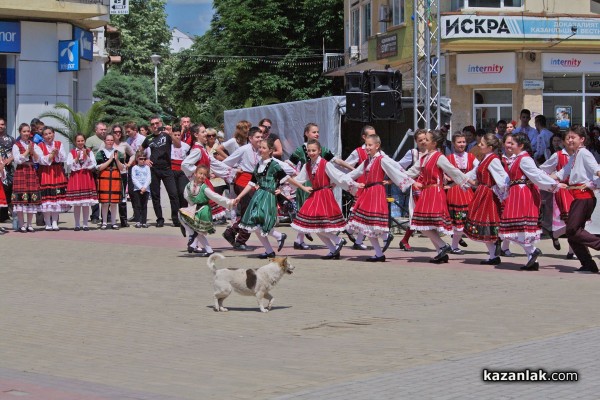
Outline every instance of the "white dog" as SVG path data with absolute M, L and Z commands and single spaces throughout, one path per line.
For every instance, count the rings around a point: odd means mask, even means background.
M 225 259 L 222 254 L 216 253 L 208 257 L 207 264 L 214 274 L 214 287 L 215 311 L 229 311 L 223 305 L 224 299 L 228 297 L 233 290 L 242 295 L 250 296 L 255 295 L 261 312 L 267 312 L 271 309 L 273 302 L 273 297 L 269 292 L 284 275 L 293 273 L 294 267 L 288 262 L 287 257 L 275 257 L 270 259 L 270 263 L 257 269 L 244 269 L 238 268 L 216 269 L 215 264 L 215 258 Z M 268 304 L 266 309 L 263 304 L 263 299 L 268 299 Z

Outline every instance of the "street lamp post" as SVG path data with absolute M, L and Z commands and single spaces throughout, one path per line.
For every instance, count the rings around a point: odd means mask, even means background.
M 154 64 L 154 79 L 155 97 L 155 101 L 158 105 L 158 65 L 160 64 L 161 60 L 161 56 L 156 54 L 154 54 L 150 56 L 153 64 Z

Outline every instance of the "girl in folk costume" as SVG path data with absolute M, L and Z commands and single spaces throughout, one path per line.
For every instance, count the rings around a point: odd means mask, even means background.
M 343 185 L 344 175 L 330 163 L 321 157 L 321 146 L 317 140 L 311 139 L 306 144 L 309 159 L 295 179 L 299 183 L 310 181 L 311 192 L 290 227 L 304 233 L 316 233 L 330 251 L 323 259 L 339 259 L 341 249 L 346 241 L 335 234 L 344 230 L 346 222 L 332 191 L 333 183 Z
M 6 208 L 8 207 L 8 203 L 4 189 L 2 184 L 0 184 L 0 208 Z M 0 159 L 0 181 L 4 180 L 6 177 L 5 165 L 2 159 Z M 7 231 L 4 227 L 0 227 L 0 234 L 3 234 L 7 232 Z
M 77 134 L 74 139 L 76 147 L 70 151 L 67 157 L 67 164 L 71 172 L 67 187 L 67 203 L 73 206 L 75 225 L 74 231 L 80 231 L 80 217 L 83 210 L 83 231 L 89 231 L 88 222 L 90 211 L 90 206 L 98 203 L 98 199 L 96 185 L 93 172 L 96 168 L 96 161 L 93 152 L 85 147 L 85 137 L 81 134 Z
M 107 134 L 104 140 L 105 147 L 99 150 L 96 154 L 96 161 L 99 172 L 98 183 L 98 199 L 101 206 L 102 221 L 101 230 L 107 229 L 107 221 L 109 209 L 111 214 L 111 227 L 116 230 L 120 228 L 116 223 L 117 207 L 122 199 L 122 190 L 121 171 L 126 170 L 125 161 L 125 155 L 114 148 L 114 136 L 111 134 Z
M 487 133 L 478 144 L 483 160 L 474 169 L 466 175 L 471 179 L 476 179 L 479 184 L 469 205 L 465 223 L 464 233 L 473 240 L 485 243 L 489 253 L 489 259 L 479 263 L 486 265 L 498 265 L 501 261 L 499 254 L 496 254 L 496 244 L 499 230 L 501 201 L 499 197 L 504 197 L 508 182 L 508 175 L 497 153 L 501 143 L 495 134 Z
M 553 195 L 553 209 L 552 232 L 552 239 L 553 245 L 556 250 L 560 250 L 561 248 L 558 238 L 566 233 L 566 223 L 573 198 L 573 196 L 568 189 L 560 189 Z M 569 148 L 560 148 L 546 158 L 548 159 L 539 168 L 549 174 L 559 171 L 567 165 L 574 151 Z M 567 255 L 567 259 L 574 259 L 573 249 L 569 246 Z M 568 185 L 568 179 L 563 179 L 562 182 Z M 555 143 L 555 135 L 551 141 Z
M 364 162 L 368 157 L 366 150 L 365 141 L 366 137 L 377 134 L 373 126 L 366 125 L 362 128 L 361 137 L 363 144 L 352 152 L 345 161 L 346 163 L 355 167 Z M 365 237 L 361 232 L 355 237 L 348 232 L 347 233 L 350 240 L 354 242 L 352 249 L 357 250 L 365 250 L 368 248 L 363 243 Z M 364 175 L 357 178 L 357 183 L 364 183 Z M 358 190 L 355 197 L 359 197 L 363 190 Z
M 272 157 L 274 146 L 272 142 L 262 140 L 259 145 L 259 151 L 261 158 L 254 170 L 252 179 L 234 201 L 236 205 L 249 191 L 257 189 L 240 221 L 239 227 L 248 231 L 255 231 L 261 243 L 266 251 L 258 257 L 264 259 L 274 257 L 275 253 L 268 239 L 268 235 L 274 236 L 278 243 L 278 252 L 281 250 L 287 237 L 285 233 L 277 232 L 274 228 L 277 218 L 276 188 L 286 180 L 298 187 L 308 192 L 308 188 L 301 185 L 292 178 L 287 176 L 281 165 Z
M 63 165 L 67 158 L 60 141 L 54 141 L 55 133 L 53 128 L 46 126 L 42 130 L 43 141 L 37 145 L 41 153 L 39 163 L 38 173 L 40 177 L 40 189 L 42 197 L 41 202 L 41 210 L 44 215 L 44 219 L 46 227 L 46 231 L 58 231 L 58 217 L 60 212 L 66 211 L 69 207 L 66 198 L 67 179 L 66 178 Z
M 460 242 L 463 235 L 464 225 L 468 210 L 473 200 L 474 194 L 471 188 L 465 190 L 459 186 L 451 184 L 447 192 L 447 201 L 448 209 L 452 222 L 453 229 L 451 251 L 454 254 L 463 254 L 463 251 L 458 248 Z M 452 141 L 454 151 L 447 157 L 449 162 L 455 167 L 465 174 L 477 167 L 479 161 L 472 152 L 466 152 L 466 136 L 461 132 L 453 135 Z
M 516 156 L 512 152 L 512 147 L 506 141 L 511 137 L 507 127 L 507 131 L 502 139 L 502 143 L 501 162 L 506 172 L 508 170 L 516 158 Z M 503 240 L 499 238 L 496 244 L 497 247 L 500 246 L 499 255 L 505 257 L 512 257 L 514 256 L 510 249 L 510 240 Z M 502 214 L 504 207 L 505 196 L 501 199 L 500 210 L 500 216 Z M 514 128 L 510 130 L 512 131 Z
M 566 136 L 566 145 L 573 153 L 567 165 L 555 174 L 559 181 L 568 181 L 568 187 L 573 197 L 566 224 L 566 233 L 569 243 L 582 266 L 577 271 L 598 273 L 598 268 L 588 249 L 600 250 L 600 238 L 585 230 L 586 221 L 590 220 L 596 204 L 596 198 L 593 191 L 600 185 L 597 179 L 600 174 L 600 166 L 590 151 L 584 147 L 588 137 L 584 127 L 569 129 Z
M 463 187 L 467 182 L 467 178 L 462 172 L 452 165 L 444 155 L 438 150 L 445 144 L 445 138 L 437 131 L 423 130 L 416 131 L 415 138 L 426 151 L 417 163 L 407 171 L 408 176 L 416 178 L 420 175 L 420 180 L 413 185 L 422 191 L 414 207 L 411 217 L 411 229 L 420 231 L 429 238 L 439 253 L 429 262 L 436 263 L 448 262 L 448 254 L 452 248 L 442 240 L 440 234 L 452 234 L 452 221 L 448 211 L 446 194 L 443 188 L 444 173 L 450 177 L 458 186 Z
M 234 200 L 228 199 L 214 192 L 207 184 L 209 173 L 208 167 L 204 165 L 200 165 L 195 169 L 193 181 L 187 184 L 185 188 L 184 194 L 190 206 L 179 210 L 179 219 L 186 232 L 188 239 L 188 253 L 199 253 L 200 256 L 207 257 L 213 254 L 213 248 L 209 245 L 206 235 L 211 234 L 215 232 L 209 199 L 225 207 L 230 208 L 233 204 Z
M 304 135 L 305 143 L 296 149 L 289 158 L 288 163 L 299 171 L 309 159 L 307 152 L 306 141 L 313 139 L 318 141 L 319 137 L 319 126 L 314 123 L 310 123 L 305 126 Z M 336 158 L 330 150 L 323 146 L 321 148 L 321 157 L 328 161 L 330 161 L 342 166 L 350 170 L 354 169 L 352 166 L 340 159 Z M 304 242 L 305 232 L 298 232 L 297 236 L 294 242 L 294 249 L 307 250 L 311 248 Z M 309 195 L 304 192 L 300 191 L 296 193 L 296 201 L 297 209 L 300 209 Z M 312 236 L 307 236 L 308 240 L 312 240 Z M 310 186 L 310 180 L 305 183 Z
M 386 258 L 379 243 L 378 237 L 389 233 L 389 210 L 383 181 L 386 175 L 403 190 L 407 189 L 414 181 L 406 175 L 396 162 L 380 151 L 381 143 L 379 136 L 371 135 L 366 138 L 365 142 L 368 158 L 353 171 L 347 174 L 346 177 L 354 180 L 365 174 L 364 183 L 357 184 L 363 191 L 354 204 L 352 213 L 348 221 L 346 229 L 352 232 L 357 231 L 368 237 L 375 251 L 375 255 L 365 260 L 371 262 L 385 262 Z M 345 180 L 351 184 L 352 182 Z
M 34 232 L 32 225 L 33 216 L 39 211 L 41 202 L 41 195 L 39 182 L 39 178 L 33 164 L 38 162 L 40 157 L 35 145 L 30 139 L 31 135 L 31 129 L 28 124 L 22 123 L 19 127 L 20 139 L 16 141 L 13 147 L 12 152 L 16 166 L 16 170 L 14 174 L 13 187 L 11 198 L 11 202 L 13 206 L 13 212 L 17 212 L 18 218 L 19 232 Z M 24 214 L 27 214 L 27 224 L 24 223 Z
M 508 170 L 508 175 L 510 179 L 508 193 L 504 206 L 500 222 L 499 237 L 515 242 L 524 248 L 529 260 L 521 270 L 537 271 L 539 267 L 537 260 L 542 251 L 535 247 L 535 243 L 540 239 L 541 229 L 539 210 L 541 202 L 539 189 L 554 192 L 561 187 L 566 187 L 565 183 L 558 185 L 551 177 L 538 169 L 530 155 L 531 147 L 528 137 L 526 133 L 516 133 L 507 138 L 506 143 L 516 157 Z

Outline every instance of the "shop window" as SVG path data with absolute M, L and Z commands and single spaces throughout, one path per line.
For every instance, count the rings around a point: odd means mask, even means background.
M 508 121 L 513 119 L 512 114 L 512 90 L 485 90 L 474 90 L 473 101 L 473 114 L 474 118 L 473 125 L 478 129 L 484 129 L 488 132 L 493 132 L 496 126 L 498 120 L 503 119 Z
M 372 35 L 371 24 L 371 4 L 370 2 L 365 4 L 362 7 L 362 14 L 363 19 L 362 28 L 362 43 L 367 42 L 368 38 Z
M 549 125 L 557 123 L 560 118 L 564 119 L 563 110 L 567 109 L 571 111 L 569 116 L 571 126 L 576 125 L 583 125 L 588 127 L 600 123 L 600 75 L 564 74 L 545 74 L 544 79 L 543 106 L 543 112 L 546 117 Z
M 523 6 L 523 0 L 452 0 L 451 5 L 451 11 L 458 11 L 464 8 L 501 8 L 514 7 L 519 8 Z
M 404 23 L 404 1 L 406 0 L 391 0 L 392 18 L 392 26 L 400 25 L 400 24 Z

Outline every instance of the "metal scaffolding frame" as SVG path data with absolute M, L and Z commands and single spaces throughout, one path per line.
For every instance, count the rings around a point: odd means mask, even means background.
M 413 89 L 414 123 L 414 130 L 421 128 L 430 129 L 439 128 L 441 119 L 441 110 L 439 106 L 440 98 L 440 73 L 439 69 L 440 49 L 440 41 L 441 37 L 439 0 L 414 0 L 413 9 L 413 30 L 414 34 L 413 53 L 413 63 L 414 85 Z

